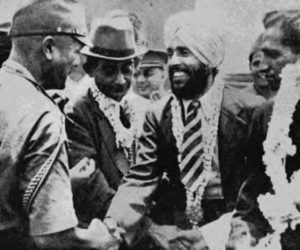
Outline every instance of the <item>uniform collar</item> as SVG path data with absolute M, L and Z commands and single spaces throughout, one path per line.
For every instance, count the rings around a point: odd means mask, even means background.
M 29 72 L 27 68 L 15 60 L 9 59 L 3 64 L 2 69 L 9 71 L 22 77 L 26 79 L 34 85 L 34 87 L 48 98 L 55 104 L 57 105 L 54 101 L 48 94 L 37 82 L 34 78 L 32 74 Z
M 26 78 L 30 81 L 34 83 L 36 85 L 38 85 L 36 81 L 32 75 L 28 70 L 28 69 L 18 62 L 14 60 L 10 59 L 3 64 L 3 68 L 7 68 L 7 69 L 16 73 L 20 75 L 21 75 Z

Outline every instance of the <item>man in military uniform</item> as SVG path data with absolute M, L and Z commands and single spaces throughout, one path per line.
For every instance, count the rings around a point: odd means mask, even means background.
M 34 0 L 21 7 L 14 15 L 10 32 L 12 39 L 12 50 L 8 59 L 4 64 L 0 72 L 0 222 L 0 243 L 1 249 L 71 249 L 75 248 L 88 249 L 106 249 L 118 246 L 117 240 L 111 236 L 103 223 L 96 219 L 85 229 L 77 228 L 78 223 L 73 206 L 66 146 L 66 137 L 64 121 L 64 115 L 44 91 L 50 89 L 60 89 L 64 87 L 66 78 L 74 62 L 79 59 L 79 52 L 86 41 L 85 36 L 86 27 L 84 11 L 76 1 L 58 0 Z

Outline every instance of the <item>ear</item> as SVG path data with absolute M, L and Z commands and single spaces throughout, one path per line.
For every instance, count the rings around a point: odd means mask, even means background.
M 51 36 L 47 36 L 43 39 L 42 44 L 42 52 L 45 56 L 48 61 L 54 60 L 53 59 L 53 54 L 55 45 L 55 41 L 53 37 Z

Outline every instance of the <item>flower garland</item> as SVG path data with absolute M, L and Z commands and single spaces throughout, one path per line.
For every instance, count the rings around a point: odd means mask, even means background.
M 296 148 L 289 136 L 290 126 L 293 120 L 293 115 L 300 97 L 300 64 L 288 65 L 282 70 L 281 76 L 282 80 L 281 86 L 274 100 L 274 106 L 272 115 L 269 124 L 266 140 L 263 144 L 265 153 L 263 157 L 263 161 L 266 166 L 266 174 L 269 176 L 275 192 L 274 194 L 267 193 L 258 197 L 258 203 L 263 214 L 268 220 L 274 231 L 273 233 L 260 240 L 259 244 L 253 249 L 260 249 L 277 250 L 281 249 L 280 240 L 280 234 L 285 231 L 289 224 L 293 227 L 300 223 L 300 214 L 296 207 L 296 201 L 300 201 L 298 196 L 300 185 L 300 171 L 295 172 L 291 178 L 291 182 L 288 182 L 285 170 L 286 156 L 288 155 L 293 156 L 296 152 Z
M 203 170 L 200 176 L 194 189 L 186 189 L 187 199 L 187 204 L 186 213 L 191 223 L 195 226 L 201 221 L 202 215 L 201 203 L 205 188 L 213 176 L 212 171 L 212 160 L 215 146 L 216 146 L 218 128 L 219 118 L 221 107 L 222 98 L 223 94 L 224 84 L 220 83 L 216 83 L 211 89 L 212 93 L 211 100 L 213 100 L 211 113 L 211 116 L 209 120 L 209 132 L 205 135 L 203 135 L 204 140 L 203 151 L 204 149 L 203 160 Z M 182 144 L 184 132 L 184 127 L 183 122 L 181 116 L 181 110 L 179 102 L 177 98 L 174 95 L 171 103 L 172 121 L 172 131 L 176 141 L 176 145 L 178 150 L 178 162 L 180 166 L 182 159 Z M 196 193 L 196 196 L 193 194 Z
M 112 99 L 106 96 L 99 90 L 95 84 L 94 83 L 91 87 L 92 94 L 95 100 L 98 104 L 99 105 L 99 109 L 102 111 L 112 127 L 115 134 L 116 144 L 117 148 L 124 147 L 122 148 L 130 149 L 132 145 L 134 138 L 133 133 L 133 129 L 131 128 L 127 129 L 122 123 L 120 119 L 120 104 Z
M 128 100 L 126 99 L 122 100 L 122 105 L 125 111 L 128 115 L 130 119 L 130 123 L 132 127 L 133 136 L 134 136 L 136 140 L 140 137 L 141 133 L 142 133 L 145 116 L 148 107 L 150 103 L 150 101 L 146 100 L 147 99 L 143 100 L 145 98 L 137 96 L 140 98 L 139 103 L 132 103 Z M 138 110 L 136 109 L 134 105 L 141 105 L 142 109 Z

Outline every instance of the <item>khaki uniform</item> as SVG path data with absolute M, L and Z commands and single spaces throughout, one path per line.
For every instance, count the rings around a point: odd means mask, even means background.
M 7 61 L 0 72 L 0 216 L 0 245 L 14 244 L 22 248 L 27 247 L 22 242 L 27 236 L 42 235 L 55 233 L 77 226 L 77 220 L 73 207 L 71 188 L 68 169 L 68 160 L 66 152 L 66 139 L 64 120 L 64 116 L 53 102 L 35 81 L 30 73 L 21 65 L 13 61 Z M 32 178 L 60 143 L 62 136 L 63 142 L 53 163 L 50 172 L 37 194 L 28 212 L 22 206 L 22 196 Z M 8 249 L 18 249 L 11 245 Z M 11 235 L 6 240 L 7 235 Z

